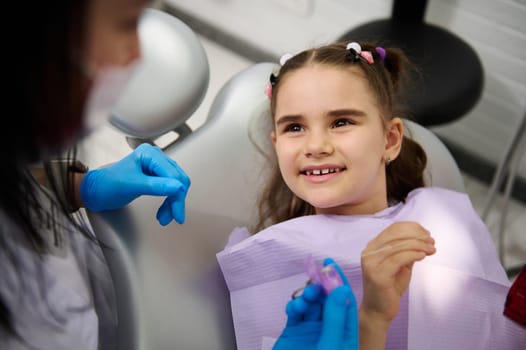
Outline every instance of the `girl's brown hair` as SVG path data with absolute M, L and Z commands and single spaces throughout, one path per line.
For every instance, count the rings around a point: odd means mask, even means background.
M 384 58 L 375 50 L 375 46 L 371 43 L 360 43 L 362 50 L 372 52 L 374 63 L 370 64 L 364 59 L 357 57 L 352 51 L 347 49 L 347 43 L 339 42 L 303 51 L 287 60 L 285 64 L 281 67 L 277 76 L 271 76 L 272 94 L 270 105 L 272 120 L 274 116 L 276 105 L 276 97 L 280 89 L 280 84 L 290 73 L 309 65 L 326 65 L 343 69 L 351 65 L 361 69 L 373 93 L 376 97 L 377 105 L 384 119 L 384 123 L 396 116 L 408 119 L 409 115 L 403 111 L 399 103 L 399 97 L 407 82 L 411 71 L 416 69 L 401 50 L 394 48 L 386 48 Z M 310 204 L 296 196 L 287 186 L 282 177 L 276 161 L 269 163 L 270 176 L 258 198 L 258 220 L 254 228 L 255 233 L 267 226 L 300 216 L 311 215 L 315 213 L 314 209 Z M 423 148 L 412 139 L 404 136 L 400 153 L 398 157 L 386 166 L 387 190 L 388 202 L 397 202 L 404 201 L 410 191 L 416 188 L 424 186 L 424 170 L 426 166 L 427 158 Z

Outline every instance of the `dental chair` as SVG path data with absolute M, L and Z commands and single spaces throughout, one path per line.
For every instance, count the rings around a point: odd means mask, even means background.
M 268 101 L 264 92 L 271 72 L 278 67 L 275 63 L 257 63 L 233 76 L 218 92 L 210 108 L 206 122 L 195 131 L 187 127 L 186 122 L 200 104 L 208 86 L 208 59 L 197 37 L 178 19 L 158 10 L 147 9 L 139 25 L 144 60 L 115 109 L 111 122 L 122 131 L 131 147 L 142 142 L 153 143 L 161 134 L 175 131 L 178 135 L 177 140 L 162 149 L 183 168 L 192 180 L 186 203 L 186 221 L 182 226 L 174 223 L 162 228 L 154 218 L 162 198 L 143 196 L 121 210 L 87 214 L 94 232 L 108 247 L 103 250 L 112 276 L 117 303 L 119 349 L 133 350 L 168 349 L 198 350 L 205 349 L 231 350 L 236 348 L 228 291 L 216 260 L 216 253 L 223 249 L 233 228 L 249 225 L 255 216 L 255 201 L 263 159 L 253 145 L 249 135 L 256 129 L 261 134 L 262 121 L 268 117 Z M 464 186 L 456 163 L 441 141 L 430 131 L 412 122 L 406 122 L 414 138 L 424 146 L 430 160 L 426 174 L 429 184 L 464 191 Z M 169 45 L 178 45 L 176 50 L 165 50 Z

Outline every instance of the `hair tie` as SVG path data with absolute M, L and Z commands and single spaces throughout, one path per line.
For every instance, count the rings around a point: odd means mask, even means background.
M 361 46 L 356 42 L 351 42 L 346 45 L 346 49 L 348 52 L 346 58 L 351 61 L 354 62 L 358 61 L 360 58 L 359 53 L 360 55 L 361 50 Z
M 270 83 L 268 83 L 265 89 L 265 93 L 269 100 L 272 99 L 272 89 L 273 85 Z
M 384 60 L 386 56 L 386 50 L 382 47 L 376 47 L 375 49 L 379 56 L 380 56 L 380 60 L 383 61 L 384 61 Z
M 281 66 L 285 65 L 285 64 L 289 59 L 293 57 L 293 55 L 289 53 L 286 53 L 282 55 L 279 61 Z
M 275 85 L 277 83 L 278 77 L 273 73 L 271 73 L 270 76 L 269 80 L 271 84 L 271 85 Z
M 272 72 L 269 79 L 270 81 L 268 85 L 267 85 L 265 89 L 265 93 L 269 99 L 272 99 L 272 91 L 278 80 L 278 76 L 273 73 Z M 285 65 L 285 64 L 289 59 L 293 57 L 293 55 L 289 53 L 284 53 L 280 58 L 279 62 L 281 66 Z
M 374 59 L 371 52 L 369 51 L 361 51 L 359 55 L 364 59 L 370 64 L 372 64 L 374 63 Z
M 360 54 L 361 50 L 361 47 L 359 43 L 355 42 L 351 42 L 347 44 L 346 49 L 349 50 L 353 50 L 358 54 Z
M 351 42 L 346 45 L 346 48 L 349 52 L 347 57 L 354 62 L 355 62 L 361 59 L 365 61 L 370 64 L 374 64 L 374 59 L 371 52 L 369 51 L 362 51 L 362 49 L 359 43 L 355 42 Z
M 271 73 L 269 78 L 269 82 L 266 87 L 265 89 L 265 93 L 269 99 L 272 99 L 272 94 L 273 86 L 277 83 L 278 79 L 278 77 L 273 73 Z

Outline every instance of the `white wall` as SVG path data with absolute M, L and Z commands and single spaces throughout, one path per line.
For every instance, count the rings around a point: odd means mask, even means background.
M 485 72 L 485 86 L 482 98 L 476 107 L 465 117 L 448 125 L 432 128 L 441 136 L 450 140 L 477 156 L 497 164 L 526 110 L 526 0 L 429 0 L 426 16 L 428 22 L 447 28 L 471 44 L 480 55 Z M 318 44 L 322 44 L 334 40 L 353 27 L 370 20 L 389 16 L 392 2 L 387 0 L 178 0 L 165 0 L 166 4 L 178 8 L 236 38 L 247 42 L 278 57 L 285 52 L 294 52 Z M 526 162 L 523 158 L 518 174 L 526 180 Z

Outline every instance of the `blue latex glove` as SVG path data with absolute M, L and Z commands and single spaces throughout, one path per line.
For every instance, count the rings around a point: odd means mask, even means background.
M 165 155 L 159 147 L 146 144 L 141 144 L 130 154 L 121 160 L 109 166 L 90 171 L 84 175 L 80 188 L 80 194 L 86 208 L 93 211 L 101 211 L 121 208 L 142 195 L 167 196 L 157 212 L 157 219 L 161 225 L 167 225 L 173 220 L 182 224 L 185 218 L 185 199 L 190 183 L 190 179 L 178 165 L 172 159 Z
M 286 308 L 288 318 L 286 326 L 281 335 L 274 345 L 273 350 L 290 350 L 303 349 L 308 350 L 312 349 L 321 350 L 355 350 L 359 349 L 358 314 L 356 300 L 347 280 L 340 267 L 332 259 L 326 258 L 323 265 L 333 264 L 345 284 L 336 288 L 327 296 L 320 284 L 309 284 L 304 290 L 301 296 L 289 301 Z

